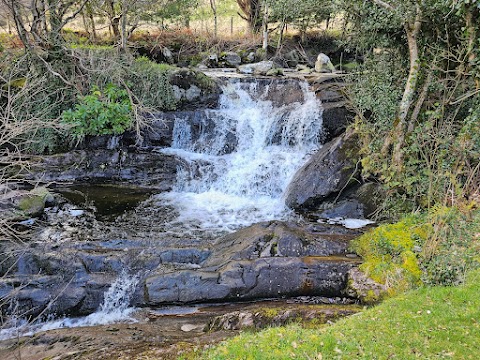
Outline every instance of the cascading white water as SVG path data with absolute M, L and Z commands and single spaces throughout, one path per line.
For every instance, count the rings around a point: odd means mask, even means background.
M 177 118 L 174 127 L 172 147 L 162 151 L 180 158 L 185 165 L 178 167 L 176 188 L 171 192 L 155 196 L 158 203 L 172 207 L 178 212 L 178 217 L 167 226 L 172 232 L 186 232 L 198 229 L 209 231 L 229 231 L 261 221 L 286 218 L 289 213 L 284 203 L 283 194 L 293 175 L 305 161 L 308 154 L 319 146 L 319 136 L 322 130 L 322 108 L 314 93 L 308 89 L 307 83 L 302 83 L 303 101 L 275 107 L 271 101 L 265 99 L 268 94 L 268 85 L 260 90 L 255 82 L 238 82 L 231 82 L 223 88 L 219 109 L 206 111 L 200 124 L 194 124 L 186 118 Z
M 0 340 L 21 336 L 28 336 L 38 332 L 62 328 L 78 327 L 111 324 L 117 322 L 136 321 L 130 317 L 135 308 L 129 306 L 132 297 L 139 280 L 139 276 L 129 274 L 125 271 L 122 271 L 119 276 L 105 293 L 103 302 L 97 311 L 83 318 L 65 318 L 43 322 L 28 323 L 27 321 L 19 320 L 16 325 L 9 328 L 0 330 Z

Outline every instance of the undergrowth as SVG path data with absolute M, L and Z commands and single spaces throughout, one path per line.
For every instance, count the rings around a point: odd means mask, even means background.
M 397 294 L 420 285 L 457 285 L 463 282 L 467 271 L 480 267 L 480 210 L 467 205 L 451 207 L 438 206 L 425 213 L 408 215 L 400 221 L 394 224 L 382 225 L 366 233 L 352 242 L 352 249 L 362 256 L 364 262 L 360 267 L 364 272 L 378 282 L 386 285 L 391 295 Z

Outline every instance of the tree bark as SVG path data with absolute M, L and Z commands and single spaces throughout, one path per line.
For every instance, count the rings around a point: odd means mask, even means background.
M 394 133 L 395 137 L 395 143 L 393 153 L 393 164 L 396 168 L 401 169 L 403 165 L 403 154 L 402 150 L 405 142 L 405 136 L 407 119 L 409 111 L 413 101 L 414 95 L 417 89 L 418 80 L 420 69 L 419 52 L 417 38 L 421 28 L 422 11 L 421 7 L 417 4 L 415 21 L 412 23 L 409 22 L 405 23 L 404 27 L 407 38 L 410 62 L 409 72 L 405 86 L 403 95 L 399 105 L 399 110 L 397 122 Z
M 262 23 L 263 31 L 263 43 L 262 47 L 265 51 L 265 55 L 268 48 L 268 6 L 266 2 L 264 4 L 264 14 Z
M 217 15 L 216 0 L 210 0 L 210 4 L 212 11 L 214 19 L 214 37 L 217 38 L 218 34 L 218 22 Z

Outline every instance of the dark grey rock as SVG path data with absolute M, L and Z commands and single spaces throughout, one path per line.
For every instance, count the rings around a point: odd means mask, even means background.
M 220 55 L 220 62 L 224 64 L 227 67 L 236 67 L 240 65 L 242 61 L 241 57 L 235 52 L 226 52 Z
M 325 141 L 330 141 L 336 137 L 344 133 L 348 125 L 352 122 L 353 118 L 353 113 L 348 110 L 344 101 L 332 103 L 323 103 L 323 119 L 324 137 Z
M 385 197 L 384 192 L 379 184 L 373 183 L 367 183 L 354 187 L 346 191 L 335 201 L 335 198 L 331 201 L 327 200 L 318 205 L 316 215 L 320 218 L 324 218 L 328 219 L 335 218 L 354 218 L 361 219 L 371 217 L 379 208 Z
M 214 246 L 211 254 L 199 270 L 165 271 L 162 267 L 145 281 L 145 302 L 149 305 L 156 305 L 169 302 L 180 303 L 263 298 L 283 296 L 312 295 L 340 296 L 346 284 L 346 272 L 357 264 L 357 260 L 351 260 L 343 256 L 347 252 L 348 241 L 354 236 L 348 232 L 342 235 L 317 232 L 313 229 L 309 230 L 290 224 L 275 222 L 260 223 L 220 238 Z
M 316 153 L 309 160 L 296 174 L 286 190 L 286 203 L 290 208 L 302 210 L 313 209 L 325 199 L 346 189 L 350 184 L 357 183 L 356 176 L 359 176 L 357 165 L 358 158 L 357 137 L 350 131 L 326 144 Z
M 124 149 L 118 150 L 77 150 L 66 153 L 40 157 L 25 178 L 33 180 L 62 182 L 75 181 L 114 181 L 156 188 L 162 191 L 166 191 L 171 189 L 175 181 L 177 164 L 175 157 L 154 152 L 129 151 Z

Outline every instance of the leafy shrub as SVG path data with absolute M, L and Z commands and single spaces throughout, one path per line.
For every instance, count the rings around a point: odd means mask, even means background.
M 132 126 L 132 106 L 127 91 L 109 83 L 102 92 L 98 87 L 93 87 L 91 94 L 79 98 L 79 103 L 75 105 L 75 108 L 63 112 L 62 117 L 62 121 L 66 124 L 71 126 L 71 134 L 75 139 L 80 139 L 87 135 L 100 135 L 121 134 Z
M 420 261 L 420 265 L 422 269 L 422 282 L 429 285 L 456 285 L 464 282 L 465 275 L 467 271 L 480 267 L 480 210 L 473 210 L 468 207 L 456 206 L 458 207 L 438 207 L 432 210 L 429 214 L 429 221 L 433 226 L 433 232 L 425 244 Z

